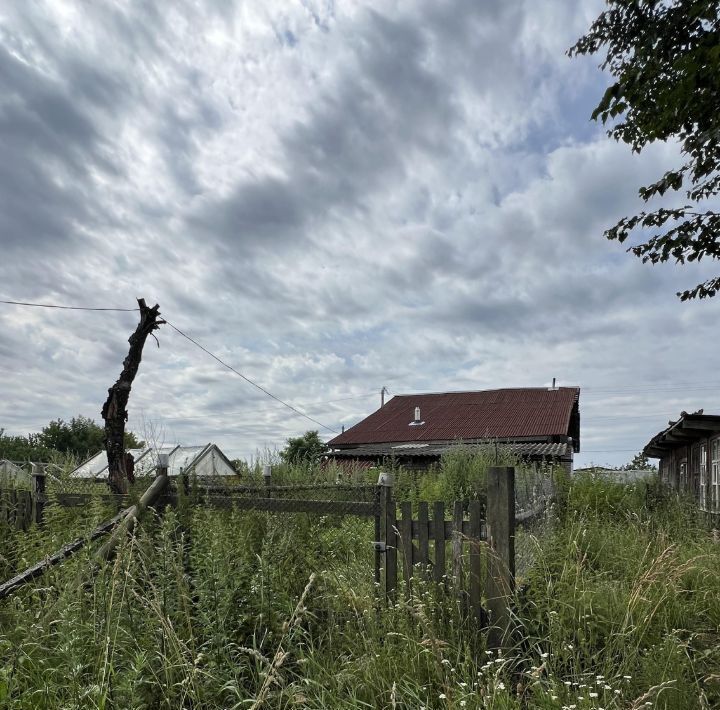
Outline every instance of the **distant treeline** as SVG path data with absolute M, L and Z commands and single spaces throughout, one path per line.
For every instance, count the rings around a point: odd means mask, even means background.
M 20 435 L 14 436 L 6 435 L 4 429 L 0 428 L 0 459 L 7 459 L 13 461 L 28 461 L 47 462 L 63 456 L 72 456 L 78 459 L 82 459 L 103 449 L 104 429 L 90 418 L 79 415 L 66 422 L 61 419 L 53 420 L 38 433 L 30 433 L 25 436 Z M 145 444 L 131 432 L 125 432 L 125 447 L 130 448 L 140 448 Z

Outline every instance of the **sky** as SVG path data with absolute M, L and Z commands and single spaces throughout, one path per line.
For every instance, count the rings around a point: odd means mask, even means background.
M 604 6 L 597 0 L 457 0 L 380 2 L 180 0 L 161 4 L 136 0 L 96 3 L 54 0 L 2 4 L 0 24 L 0 299 L 76 306 L 134 308 L 138 296 L 158 305 L 165 318 L 238 371 L 324 426 L 299 416 L 234 374 L 166 325 L 149 342 L 130 398 L 128 427 L 150 441 L 191 445 L 214 441 L 232 457 L 251 458 L 281 447 L 287 438 L 315 428 L 328 438 L 378 409 L 383 385 L 393 394 L 558 384 L 580 386 L 581 448 L 575 464 L 624 464 L 682 410 L 720 413 L 715 335 L 720 299 L 681 304 L 675 293 L 717 273 L 717 264 L 645 266 L 602 231 L 642 207 L 636 191 L 680 161 L 676 144 L 655 144 L 637 156 L 589 118 L 610 78 L 598 68 L 599 58 L 569 59 L 565 53 Z M 99 415 L 107 390 L 119 374 L 138 314 L 0 306 L 0 427 L 12 435 L 38 431 L 52 419 Z

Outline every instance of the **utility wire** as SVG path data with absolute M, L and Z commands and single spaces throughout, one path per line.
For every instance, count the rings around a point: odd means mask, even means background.
M 317 425 L 335 434 L 340 434 L 337 431 L 310 416 L 276 396 L 260 385 L 244 375 L 230 365 L 225 362 L 205 347 L 164 318 L 167 325 L 168 325 L 179 334 L 188 340 L 215 360 L 220 364 L 265 394 L 297 414 L 307 419 Z
M 268 396 L 302 417 L 333 433 L 338 434 L 339 432 L 311 417 L 273 394 L 222 360 L 198 342 L 165 319 L 164 320 L 171 328 L 209 355 L 219 363 Z M 0 300 L 1 304 L 57 309 L 87 311 L 105 311 L 128 312 L 138 311 L 138 308 L 99 308 L 36 303 L 5 300 Z
M 5 300 L 0 300 L 0 303 L 4 304 L 24 306 L 67 310 L 90 311 L 110 311 L 127 312 L 138 311 L 138 308 L 98 308 L 90 307 L 70 306 L 24 302 Z

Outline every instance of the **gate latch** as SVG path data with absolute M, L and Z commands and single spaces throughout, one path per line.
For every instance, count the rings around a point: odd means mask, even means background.
M 382 553 L 386 552 L 386 543 L 383 541 L 375 541 L 372 543 L 375 551 Z

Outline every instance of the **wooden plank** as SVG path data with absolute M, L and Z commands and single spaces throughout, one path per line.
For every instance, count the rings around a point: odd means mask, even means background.
M 427 571 L 429 564 L 429 531 L 428 502 L 420 502 L 418 505 L 418 562 L 422 565 L 423 571 Z
M 445 517 L 445 504 L 441 501 L 437 501 L 433 503 L 433 529 L 434 551 L 434 578 L 437 583 L 443 583 L 446 569 L 445 554 L 446 529 L 444 517 Z
M 362 517 L 374 517 L 380 513 L 379 505 L 375 502 L 268 498 L 247 498 L 228 495 L 201 495 L 200 501 L 211 507 L 244 510 L 258 510 L 272 512 L 305 513 L 315 513 L 321 515 L 354 515 Z M 94 495 L 82 493 L 61 493 L 56 496 L 58 503 L 63 506 L 76 507 L 87 505 L 95 497 L 107 503 L 127 504 L 127 496 L 115 494 Z M 178 493 L 166 492 L 158 498 L 157 505 L 176 505 L 178 501 Z
M 45 472 L 41 470 L 34 463 L 32 476 L 33 482 L 33 521 L 38 525 L 42 523 L 44 514 L 44 509 L 46 501 L 45 491 L 46 487 L 46 476 Z
M 400 507 L 401 511 L 401 518 L 399 527 L 403 564 L 403 569 L 406 588 L 406 595 L 409 597 L 411 593 L 411 581 L 413 573 L 412 530 L 412 502 L 402 502 Z
M 208 505 L 219 508 L 226 508 L 242 510 L 259 510 L 271 512 L 304 513 L 313 513 L 321 515 L 355 515 L 361 517 L 373 517 L 379 513 L 378 505 L 373 502 L 322 500 L 285 499 L 277 498 L 237 498 L 222 496 L 202 496 L 201 501 Z M 163 501 L 174 502 L 176 496 L 172 494 L 163 497 Z
M 515 494 L 514 490 L 515 472 L 514 467 L 491 467 L 488 472 L 487 485 L 487 527 L 490 552 L 489 557 L 487 587 L 488 608 L 490 615 L 490 627 L 487 646 L 492 650 L 507 649 L 511 646 L 511 618 L 509 606 L 514 587 L 515 562 L 514 545 L 514 529 L 515 519 L 514 506 Z
M 413 520 L 412 525 L 412 539 L 420 541 L 425 534 L 432 540 L 434 535 L 434 522 L 429 520 L 423 525 L 417 520 Z M 456 521 L 444 521 L 445 531 L 445 540 L 451 540 L 453 532 L 456 528 Z M 462 520 L 462 535 L 469 538 L 470 532 L 470 524 L 468 520 Z M 485 524 L 483 520 L 481 527 L 480 539 L 486 540 Z M 427 532 L 422 531 L 423 526 Z
M 382 553 L 379 544 L 381 541 L 382 534 L 381 523 L 382 523 L 380 514 L 374 517 L 374 541 L 375 545 L 374 558 L 374 580 L 376 593 L 380 590 L 381 583 Z
M 158 466 L 159 474 L 139 499 L 137 503 L 127 510 L 120 524 L 114 531 L 110 539 L 105 543 L 95 555 L 100 559 L 108 559 L 112 556 L 117 545 L 123 536 L 133 532 L 138 519 L 149 506 L 153 505 L 162 492 L 168 485 L 167 467 Z
M 515 517 L 515 522 L 516 526 L 527 526 L 544 513 L 550 501 L 546 500 L 529 510 L 519 513 Z
M 427 521 L 424 525 L 418 520 L 414 520 L 412 524 L 412 538 L 419 541 L 425 535 L 431 538 L 434 534 L 434 523 Z M 452 521 L 445 521 L 445 539 L 448 540 L 452 539 L 452 534 L 455 529 L 456 522 Z M 467 538 L 470 534 L 469 520 L 462 520 L 462 533 Z M 485 539 L 485 529 L 483 524 L 481 528 L 481 539 Z
M 12 518 L 12 523 L 16 529 L 20 529 L 19 523 L 20 517 L 18 514 L 18 501 L 17 490 L 11 488 L 9 501 Z
M 463 584 L 463 564 L 462 560 L 463 538 L 463 505 L 462 501 L 454 501 L 453 520 L 452 551 L 452 572 L 455 589 L 457 595 L 462 596 Z
M 189 481 L 201 491 L 219 495 L 232 495 L 236 494 L 255 495 L 259 497 L 268 497 L 267 493 L 272 493 L 274 497 L 303 491 L 329 491 L 353 494 L 363 494 L 369 497 L 375 497 L 377 487 L 372 485 L 358 485 L 327 483 L 315 484 L 283 485 L 258 485 L 254 486 L 242 485 L 224 485 L 205 482 L 202 478 L 194 477 Z
M 32 493 L 29 489 L 22 491 L 22 506 L 23 528 L 25 530 L 29 529 L 33 521 L 33 508 Z
M 386 553 L 385 552 L 386 574 L 386 597 L 389 602 L 394 602 L 396 597 L 397 581 L 397 547 L 398 543 L 396 513 L 396 505 L 392 495 L 392 488 L 388 487 L 386 494 L 388 497 L 385 507 L 386 512 L 385 531 Z
M 475 619 L 480 624 L 483 620 L 483 612 L 481 604 L 481 519 L 482 514 L 480 501 L 471 501 L 469 505 L 469 537 L 470 541 L 469 566 L 469 603 Z

